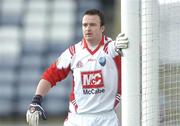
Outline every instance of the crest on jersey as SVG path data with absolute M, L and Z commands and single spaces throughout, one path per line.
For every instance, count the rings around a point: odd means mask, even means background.
M 78 61 L 78 63 L 76 65 L 77 68 L 79 68 L 83 67 L 83 63 L 80 61 Z
M 106 58 L 104 57 L 100 57 L 99 60 L 99 62 L 101 66 L 105 66 L 106 62 Z

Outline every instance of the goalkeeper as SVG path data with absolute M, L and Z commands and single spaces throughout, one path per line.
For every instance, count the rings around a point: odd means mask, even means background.
M 118 126 L 118 119 L 115 110 L 121 98 L 121 61 L 122 51 L 128 47 L 128 41 L 127 37 L 123 34 L 118 35 L 115 41 L 113 41 L 108 37 L 103 34 L 105 27 L 104 17 L 102 13 L 98 10 L 94 9 L 90 9 L 84 13 L 82 21 L 82 25 L 83 37 L 81 41 L 65 50 L 57 59 L 56 62 L 52 63 L 43 74 L 41 79 L 37 87 L 36 92 L 28 109 L 26 115 L 26 119 L 30 126 L 38 126 L 39 118 L 41 117 L 46 120 L 47 118 L 45 111 L 41 105 L 43 98 L 54 85 L 58 82 L 66 78 L 69 73 L 72 72 L 73 78 L 72 87 L 72 91 L 70 95 L 69 104 L 69 111 L 67 119 L 64 122 L 64 126 Z

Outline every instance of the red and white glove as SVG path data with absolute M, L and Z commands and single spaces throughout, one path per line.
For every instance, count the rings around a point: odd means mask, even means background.
M 45 120 L 47 119 L 46 113 L 45 112 L 41 105 L 42 97 L 43 96 L 37 95 L 35 97 L 34 95 L 32 102 L 29 107 L 26 113 L 26 119 L 27 123 L 31 126 L 38 126 L 39 122 L 40 115 L 41 117 L 42 115 L 42 119 Z
M 114 47 L 115 45 L 115 51 L 117 52 L 122 56 L 123 56 L 122 49 L 127 49 L 128 47 L 128 43 L 129 43 L 128 39 L 125 35 L 124 33 L 120 33 L 116 38 L 115 43 Z

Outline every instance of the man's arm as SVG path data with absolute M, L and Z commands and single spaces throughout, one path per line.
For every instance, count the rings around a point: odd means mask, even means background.
M 51 88 L 51 83 L 48 81 L 44 79 L 41 79 L 38 84 L 35 95 L 32 100 L 32 102 L 29 107 L 26 114 L 26 119 L 29 124 L 29 125 L 34 126 L 38 126 L 39 121 L 39 117 L 42 116 L 42 117 L 45 121 L 47 118 L 46 114 L 42 106 L 41 105 L 42 100 L 43 98 L 48 92 Z
M 58 58 L 56 62 L 52 63 L 44 72 L 41 78 L 41 79 L 38 84 L 35 94 L 29 107 L 26 114 L 26 119 L 29 124 L 29 125 L 34 126 L 38 126 L 39 120 L 40 116 L 41 117 L 45 120 L 47 119 L 46 114 L 42 106 L 41 107 L 41 103 L 43 99 L 43 98 L 48 92 L 52 87 L 56 85 L 56 83 L 66 78 L 68 74 L 70 71 L 70 64 L 72 55 L 71 54 L 69 51 L 69 49 L 66 50 L 66 51 L 62 53 L 60 57 Z
M 50 82 L 44 79 L 41 79 L 39 82 L 39 83 L 37 87 L 35 95 L 41 95 L 43 97 L 46 95 L 51 88 L 51 86 Z

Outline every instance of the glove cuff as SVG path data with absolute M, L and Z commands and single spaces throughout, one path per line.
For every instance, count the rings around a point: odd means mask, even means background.
M 41 104 L 43 97 L 40 95 L 35 95 L 32 100 L 32 104 L 36 104 L 41 105 Z

